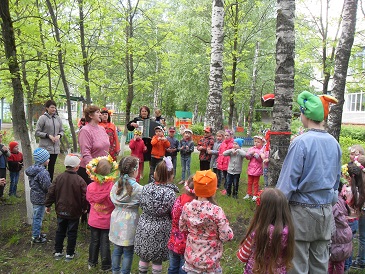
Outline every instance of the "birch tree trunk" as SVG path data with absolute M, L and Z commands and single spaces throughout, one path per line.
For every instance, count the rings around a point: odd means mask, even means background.
M 83 0 L 78 0 L 79 10 L 79 17 L 80 37 L 80 44 L 82 52 L 83 59 L 83 63 L 85 86 L 85 95 L 86 104 L 89 105 L 91 104 L 91 96 L 89 80 L 89 61 L 88 54 L 86 50 L 85 37 L 84 19 L 83 4 Z
M 213 0 L 212 15 L 212 22 L 211 26 L 212 30 L 211 37 L 211 58 L 210 65 L 209 88 L 209 92 L 208 96 L 206 112 L 204 122 L 204 126 L 211 126 L 214 132 L 218 130 L 223 128 L 222 111 L 222 104 L 223 82 L 223 51 L 224 33 L 223 29 L 224 21 L 224 0 Z
M 255 106 L 256 97 L 256 93 L 257 89 L 256 90 L 257 76 L 257 69 L 259 50 L 259 42 L 256 42 L 256 46 L 254 58 L 253 63 L 253 69 L 252 76 L 251 91 L 250 100 L 248 116 L 247 123 L 247 136 L 251 136 L 252 134 L 252 125 L 254 118 L 253 119 Z
M 294 25 L 295 15 L 295 0 L 278 0 L 277 3 L 278 8 L 277 11 L 276 37 L 277 41 L 276 48 L 275 92 L 275 102 L 273 110 L 273 119 L 271 131 L 274 132 L 289 132 L 290 130 L 292 115 L 292 105 L 294 89 L 294 61 L 295 39 Z M 270 159 L 268 184 L 272 186 L 276 184 L 279 176 L 283 161 L 287 153 L 288 147 L 290 143 L 290 135 L 281 134 L 279 135 L 271 135 Z
M 73 142 L 73 151 L 77 153 L 77 142 L 75 130 L 73 124 L 71 106 L 70 93 L 64 69 L 63 54 L 61 46 L 62 44 L 60 37 L 60 31 L 59 31 L 57 19 L 55 14 L 51 3 L 50 0 L 46 0 L 47 6 L 50 13 L 51 18 L 55 33 L 55 38 L 57 43 L 58 51 L 57 55 L 59 68 L 62 81 L 67 100 L 68 124 L 69 123 L 71 133 Z
M 337 49 L 335 60 L 335 68 L 333 81 L 334 85 L 331 95 L 338 99 L 338 104 L 334 105 L 331 107 L 327 123 L 328 127 L 328 132 L 332 135 L 338 140 L 340 135 L 344 98 L 345 89 L 347 73 L 349 61 L 351 54 L 351 50 L 354 40 L 355 31 L 356 27 L 356 17 L 358 5 L 358 0 L 345 0 L 343 10 L 342 31 Z
M 232 55 L 232 63 L 231 80 L 231 84 L 229 90 L 229 110 L 228 125 L 233 129 L 236 125 L 236 118 L 235 114 L 237 113 L 235 103 L 235 96 L 236 80 L 236 76 L 238 57 L 238 27 L 239 23 L 238 18 L 239 8 L 239 4 L 237 0 L 236 1 L 232 6 L 233 8 L 234 6 L 234 24 L 233 22 L 234 34 L 233 46 Z
M 1 0 L 0 7 L 2 37 L 4 46 L 6 59 L 8 63 L 9 71 L 12 76 L 11 78 L 13 90 L 13 102 L 12 113 L 14 130 L 17 136 L 19 136 L 21 142 L 20 146 L 24 156 L 24 170 L 32 164 L 32 152 L 26 122 L 24 106 L 24 94 L 20 76 L 20 70 L 17 58 L 14 30 L 10 13 L 8 0 Z M 25 180 L 26 199 L 27 209 L 27 223 L 30 224 L 32 223 L 31 207 L 29 191 L 29 184 L 26 178 Z

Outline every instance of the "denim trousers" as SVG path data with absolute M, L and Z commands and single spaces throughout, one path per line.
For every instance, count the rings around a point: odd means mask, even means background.
M 190 155 L 187 157 L 181 156 L 182 175 L 182 180 L 184 181 L 190 177 L 190 169 L 191 157 Z M 185 178 L 185 172 L 187 176 Z
M 365 264 L 365 216 L 364 214 L 365 212 L 363 211 L 359 218 L 358 224 L 359 240 L 359 247 L 357 259 L 357 263 L 362 266 L 364 266 Z
M 185 262 L 184 258 L 184 254 L 178 254 L 170 250 L 169 251 L 169 263 L 168 274 L 186 274 L 186 273 L 182 268 Z
M 349 225 L 352 231 L 352 237 L 353 239 L 358 229 L 358 220 L 354 220 L 353 222 L 348 222 Z M 352 263 L 352 259 L 353 255 L 352 253 L 351 256 L 345 260 L 344 270 L 346 271 L 347 270 L 351 267 Z
M 0 168 L 0 178 L 5 178 L 6 180 L 6 168 Z M 0 186 L 0 198 L 3 197 L 4 191 L 5 186 Z
M 114 244 L 114 249 L 112 255 L 112 268 L 113 274 L 116 273 L 128 274 L 131 272 L 132 262 L 133 262 L 134 246 L 121 246 Z M 122 262 L 122 267 L 120 266 L 121 264 Z M 123 259 L 122 261 L 122 257 L 123 255 Z
M 57 221 L 58 227 L 56 232 L 55 245 L 55 252 L 58 253 L 62 253 L 63 251 L 63 246 L 64 240 L 67 233 L 67 243 L 66 254 L 69 255 L 73 255 L 75 252 L 76 243 L 77 239 L 77 235 L 79 223 L 79 218 L 75 219 L 66 219 L 58 217 L 57 216 Z
M 235 197 L 237 197 L 239 185 L 240 174 L 232 174 L 228 173 L 227 176 L 226 189 L 228 197 L 229 196 L 231 195 L 231 191 L 233 195 Z M 233 192 L 232 189 L 232 185 L 233 187 Z
M 264 167 L 263 169 L 263 173 L 264 183 L 265 187 L 268 187 L 268 167 Z
M 176 177 L 176 173 L 177 163 L 177 156 L 170 156 L 173 164 L 174 174 L 174 179 Z
M 42 224 L 45 211 L 45 205 L 33 205 L 33 214 L 32 233 L 32 237 L 36 238 L 40 236 L 41 232 Z
M 216 174 L 217 178 L 217 188 L 219 188 L 221 184 L 222 180 L 222 171 L 217 168 L 213 168 L 213 172 Z
M 101 270 L 107 270 L 111 268 L 111 257 L 109 237 L 109 229 L 101 229 L 90 226 L 90 230 L 91 236 L 89 248 L 89 257 L 88 261 L 90 266 L 96 266 L 98 263 L 98 258 L 99 252 L 100 250 L 101 264 Z
M 19 182 L 19 171 L 17 172 L 11 171 L 9 172 L 10 174 L 10 183 L 9 192 L 9 196 L 14 195 L 16 195 L 18 180 Z

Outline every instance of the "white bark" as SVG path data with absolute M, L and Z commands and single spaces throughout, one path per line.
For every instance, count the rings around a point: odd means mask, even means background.
M 223 74 L 223 49 L 224 33 L 223 29 L 224 23 L 224 0 L 213 0 L 212 16 L 212 20 L 211 47 L 211 60 L 210 65 L 209 88 L 209 92 L 205 117 L 204 122 L 204 126 L 211 126 L 215 132 L 216 131 L 223 128 L 222 113 Z

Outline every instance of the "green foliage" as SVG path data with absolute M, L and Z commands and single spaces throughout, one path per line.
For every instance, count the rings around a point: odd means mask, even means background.
M 358 126 L 346 125 L 342 125 L 340 135 L 343 137 L 347 137 L 351 138 L 356 139 L 362 142 L 365 142 L 365 130 L 364 126 Z
M 204 128 L 203 124 L 195 124 L 191 126 L 191 130 L 192 130 L 194 135 L 203 135 L 204 133 Z

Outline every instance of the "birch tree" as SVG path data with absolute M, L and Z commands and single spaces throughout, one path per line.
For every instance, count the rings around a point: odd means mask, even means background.
M 217 130 L 223 128 L 222 109 L 223 78 L 223 51 L 224 33 L 223 29 L 224 21 L 224 0 L 213 0 L 211 32 L 211 58 L 210 67 L 209 86 L 209 90 L 206 113 L 205 115 L 204 124 L 213 128 L 213 130 Z
M 271 135 L 270 161 L 269 168 L 269 185 L 275 185 L 279 176 L 282 164 L 287 153 L 290 141 L 290 135 L 286 134 L 286 132 L 290 132 L 291 121 L 292 117 L 292 105 L 294 89 L 294 61 L 295 39 L 294 25 L 295 17 L 295 0 L 277 0 L 277 15 L 276 36 L 277 40 L 276 47 L 276 59 L 275 82 L 275 102 L 273 110 L 273 119 L 271 131 L 280 134 Z
M 343 13 L 342 30 L 338 46 L 336 52 L 335 63 L 334 82 L 334 86 L 331 95 L 338 99 L 338 104 L 332 106 L 330 110 L 328 121 L 328 132 L 332 135 L 338 140 L 340 135 L 343 108 L 344 100 L 344 96 L 346 81 L 348 67 L 349 61 L 351 54 L 351 49 L 353 45 L 356 25 L 356 17 L 358 4 L 358 0 L 344 0 Z

